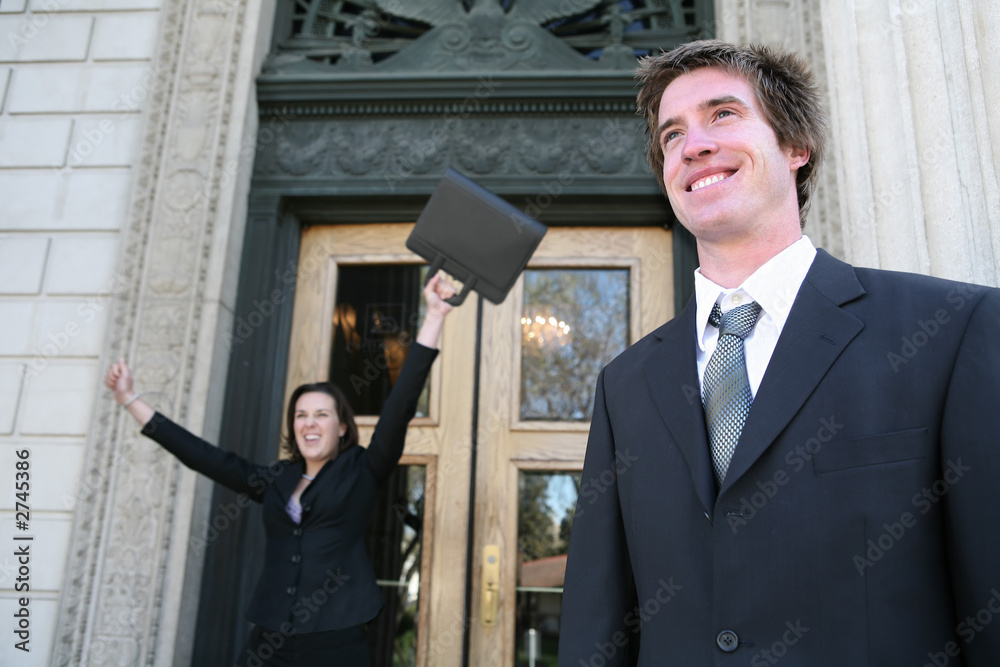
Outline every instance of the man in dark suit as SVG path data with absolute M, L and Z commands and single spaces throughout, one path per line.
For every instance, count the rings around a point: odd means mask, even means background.
M 981 667 L 1000 665 L 1000 533 L 991 517 L 1000 497 L 1000 290 L 916 275 L 851 267 L 814 247 L 800 231 L 824 146 L 824 117 L 807 65 L 793 55 L 712 41 L 691 43 L 641 62 L 639 104 L 650 126 L 649 161 L 679 220 L 696 237 L 700 261 L 694 297 L 680 314 L 613 360 L 600 374 L 582 480 L 603 481 L 579 499 L 569 552 L 559 652 L 560 667 L 620 665 L 871 667 L 959 665 Z M 623 470 L 615 465 L 622 454 L 636 463 Z

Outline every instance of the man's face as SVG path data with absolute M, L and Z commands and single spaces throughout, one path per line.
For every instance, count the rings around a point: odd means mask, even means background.
M 660 102 L 658 139 L 664 155 L 663 179 L 670 203 L 680 222 L 701 241 L 710 243 L 745 242 L 768 237 L 778 231 L 788 234 L 790 223 L 798 230 L 798 207 L 795 181 L 797 169 L 808 161 L 808 150 L 779 146 L 774 132 L 766 121 L 753 89 L 743 77 L 713 68 L 703 68 L 678 77 L 664 91 Z

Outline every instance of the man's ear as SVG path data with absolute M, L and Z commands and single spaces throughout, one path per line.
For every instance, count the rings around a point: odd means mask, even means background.
M 807 164 L 811 156 L 811 151 L 807 148 L 790 147 L 787 151 L 790 162 L 789 167 L 796 170 Z

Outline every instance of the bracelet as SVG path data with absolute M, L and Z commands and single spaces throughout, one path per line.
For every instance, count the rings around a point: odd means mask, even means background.
M 125 402 L 121 404 L 122 409 L 126 408 L 139 398 L 141 395 L 141 393 L 136 393 Z

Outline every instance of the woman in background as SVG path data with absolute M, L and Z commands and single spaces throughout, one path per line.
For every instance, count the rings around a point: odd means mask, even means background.
M 124 358 L 111 365 L 104 380 L 116 399 L 140 424 L 143 432 L 188 466 L 230 489 L 263 504 L 266 544 L 264 567 L 246 616 L 255 625 L 237 664 L 244 666 L 371 665 L 364 624 L 376 616 L 383 603 L 363 540 L 376 505 L 378 492 L 402 456 L 406 432 L 437 350 L 445 319 L 452 308 L 445 300 L 456 292 L 438 273 L 423 288 L 428 310 L 414 343 L 410 345 L 405 364 L 384 405 L 368 449 L 360 447 L 353 412 L 340 388 L 326 382 L 302 385 L 293 392 L 286 411 L 286 446 L 291 457 L 265 465 L 256 464 L 205 442 L 154 410 L 133 391 L 133 378 Z

